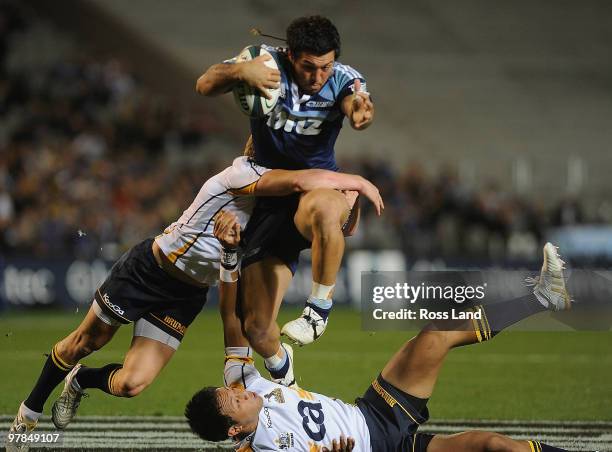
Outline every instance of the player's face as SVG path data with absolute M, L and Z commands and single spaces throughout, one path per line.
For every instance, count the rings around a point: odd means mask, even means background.
M 301 91 L 307 94 L 312 95 L 320 91 L 331 75 L 333 71 L 333 66 L 335 59 L 335 54 L 333 50 L 327 53 L 319 56 L 303 52 L 296 56 L 290 53 L 289 57 L 293 67 L 294 76 Z
M 236 388 L 224 388 L 217 389 L 217 396 L 221 413 L 230 417 L 237 425 L 244 426 L 249 426 L 253 424 L 257 425 L 257 421 L 259 413 L 263 405 L 263 399 L 254 392 Z

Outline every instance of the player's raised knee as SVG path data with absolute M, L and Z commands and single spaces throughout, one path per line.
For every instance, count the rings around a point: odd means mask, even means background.
M 312 224 L 320 225 L 331 224 L 335 225 L 339 224 L 341 218 L 348 210 L 348 205 L 343 195 L 337 191 L 326 189 L 318 189 L 308 193 L 303 197 L 298 208 L 298 215 L 305 215 L 310 218 Z

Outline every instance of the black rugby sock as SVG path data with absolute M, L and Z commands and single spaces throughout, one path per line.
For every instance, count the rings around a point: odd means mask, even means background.
M 565 449 L 562 449 L 558 448 L 542 443 L 538 441 L 528 441 L 529 444 L 533 452 L 569 452 Z
M 480 305 L 470 309 L 473 311 L 481 311 L 481 319 L 475 319 L 472 321 L 479 341 L 484 341 L 490 339 L 508 327 L 516 323 L 533 315 L 546 310 L 544 306 L 540 304 L 534 295 L 530 294 L 520 298 L 486 306 Z
M 58 345 L 55 345 L 46 360 L 40 375 L 32 391 L 24 403 L 27 407 L 33 411 L 41 413 L 43 410 L 44 404 L 53 390 L 66 376 L 70 372 L 74 366 L 67 363 L 58 356 L 55 350 Z
M 118 370 L 120 370 L 123 366 L 117 363 L 112 363 L 100 368 L 95 368 L 83 367 L 77 371 L 75 379 L 82 390 L 89 388 L 97 388 L 111 395 L 116 395 L 113 391 L 113 380 Z

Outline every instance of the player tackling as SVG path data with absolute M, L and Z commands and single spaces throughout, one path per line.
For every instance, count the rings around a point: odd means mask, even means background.
M 394 452 L 466 452 L 471 451 L 558 452 L 563 450 L 534 440 L 518 441 L 496 433 L 476 431 L 449 435 L 433 435 L 418 432 L 418 427 L 429 419 L 427 405 L 446 355 L 452 348 L 488 340 L 513 323 L 545 309 L 558 310 L 569 308 L 571 301 L 565 287 L 561 260 L 553 246 L 549 242 L 544 248 L 544 263 L 532 295 L 525 298 L 479 308 L 486 313 L 487 322 L 459 325 L 429 325 L 407 343 L 393 356 L 361 398 L 353 405 L 317 393 L 282 386 L 261 377 L 254 365 L 250 349 L 241 335 L 240 319 L 224 323 L 227 336 L 235 338 L 232 356 L 227 357 L 224 372 L 226 387 L 207 387 L 195 394 L 186 407 L 186 415 L 192 430 L 204 439 L 216 441 L 232 438 L 238 451 L 288 450 L 321 451 L 322 446 L 343 435 L 352 437 L 351 445 L 355 451 Z M 215 234 L 226 247 L 236 246 L 239 239 L 240 229 L 231 213 L 222 213 L 215 227 Z M 235 304 L 235 282 L 221 282 L 224 304 Z
M 215 215 L 222 209 L 232 212 L 242 228 L 247 224 L 255 203 L 255 196 L 281 196 L 322 187 L 333 189 L 357 190 L 380 208 L 382 201 L 376 188 L 362 177 L 318 169 L 297 171 L 273 170 L 260 166 L 247 157 L 239 157 L 227 168 L 204 183 L 196 197 L 180 218 L 154 239 L 146 239 L 129 250 L 117 262 L 106 279 L 95 293 L 91 307 L 78 328 L 54 345 L 30 394 L 21 404 L 11 428 L 12 433 L 25 433 L 33 430 L 42 414 L 44 404 L 55 387 L 65 379 L 64 391 L 52 407 L 52 420 L 57 428 L 65 429 L 76 413 L 85 389 L 95 388 L 115 397 L 135 397 L 150 385 L 175 353 L 189 326 L 205 304 L 208 287 L 217 283 L 219 276 L 221 246 L 213 234 Z M 100 368 L 82 366 L 79 361 L 109 342 L 120 326 L 134 323 L 133 339 L 123 363 L 111 363 Z M 27 446 L 7 445 L 10 450 L 27 450 Z M 236 259 L 236 255 L 227 255 L 226 260 Z

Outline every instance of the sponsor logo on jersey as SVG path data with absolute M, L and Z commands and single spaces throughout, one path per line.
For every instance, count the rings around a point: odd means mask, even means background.
M 285 401 L 282 389 L 278 388 L 277 388 L 272 391 L 264 396 L 265 399 L 269 401 L 273 401 L 277 403 L 281 404 L 285 403 Z
M 123 310 L 118 306 L 110 302 L 110 298 L 108 294 L 104 293 L 102 296 L 103 302 L 112 310 L 120 315 L 124 316 L 124 310 Z
M 266 427 L 270 429 L 273 425 L 269 410 L 266 406 L 263 410 L 263 412 L 266 418 Z
M 294 437 L 293 433 L 289 432 L 285 433 L 283 433 L 279 435 L 277 439 L 274 441 L 279 450 L 286 450 L 290 449 L 294 447 Z
M 306 104 L 307 107 L 314 108 L 324 108 L 332 106 L 335 104 L 335 101 L 308 101 Z

